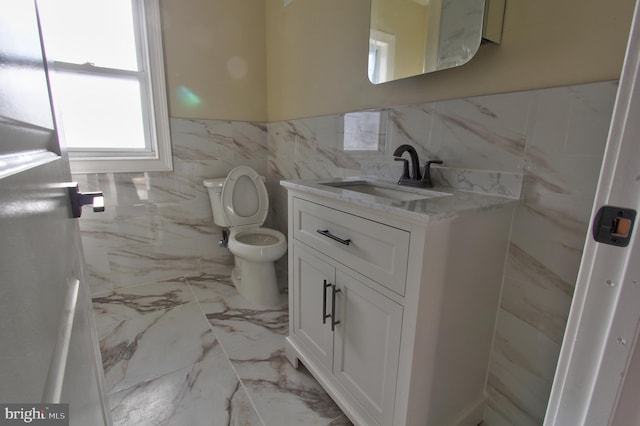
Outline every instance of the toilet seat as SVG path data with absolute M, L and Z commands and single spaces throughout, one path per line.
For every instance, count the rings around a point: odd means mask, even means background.
M 222 187 L 221 198 L 224 207 L 223 212 L 229 224 L 229 229 L 258 228 L 263 224 L 266 218 L 268 211 L 268 193 L 261 177 L 256 171 L 247 166 L 239 166 L 230 171 Z M 246 191 L 254 193 L 252 196 L 247 196 Z M 238 201 L 243 199 L 243 203 Z

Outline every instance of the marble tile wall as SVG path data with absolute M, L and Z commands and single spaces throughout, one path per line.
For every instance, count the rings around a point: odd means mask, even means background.
M 233 260 L 227 250 L 219 248 L 220 230 L 213 222 L 209 198 L 202 181 L 206 177 L 224 177 L 236 165 L 249 165 L 262 174 L 267 174 L 267 134 L 265 124 L 211 120 L 170 119 L 174 172 L 73 175 L 83 191 L 104 191 L 106 207 L 105 213 L 94 213 L 89 209 L 84 209 L 80 224 L 90 284 L 93 295 L 103 294 L 115 289 L 168 279 L 196 272 L 205 272 L 219 264 L 230 264 Z
M 525 174 L 522 205 L 515 214 L 505 275 L 502 299 L 488 389 L 490 401 L 485 420 L 488 425 L 516 424 L 525 426 L 542 424 L 565 327 L 588 225 L 617 87 L 615 82 L 535 91 L 527 129 L 526 148 L 523 167 Z
M 515 214 L 505 275 L 503 293 L 488 384 L 489 404 L 484 421 L 489 426 L 542 424 L 575 281 L 617 87 L 616 81 L 591 84 L 460 99 L 367 112 L 366 116 L 340 114 L 264 124 L 206 120 L 171 119 L 174 171 L 170 173 L 94 174 L 74 176 L 83 190 L 104 190 L 108 211 L 96 214 L 85 208 L 80 223 L 92 291 L 96 296 L 117 289 L 211 271 L 233 261 L 227 251 L 217 247 L 219 229 L 213 224 L 208 197 L 201 178 L 225 176 L 232 167 L 245 163 L 266 176 L 271 202 L 267 225 L 286 231 L 286 193 L 279 183 L 281 179 L 318 178 L 367 174 L 395 180 L 400 174 L 400 164 L 391 160 L 394 149 L 405 142 L 417 147 L 421 160 L 442 159 L 445 165 L 432 169 L 435 182 L 464 189 L 522 197 L 522 202 Z M 286 258 L 279 263 L 281 275 L 285 270 Z
M 381 118 L 377 126 L 378 147 L 363 142 L 363 150 L 354 150 L 352 141 L 345 142 L 344 115 L 339 115 L 288 121 L 268 124 L 269 179 L 274 226 L 286 231 L 286 193 L 278 186 L 279 179 L 319 178 L 367 174 L 393 179 L 400 177 L 401 165 L 391 159 L 396 146 L 408 143 L 416 148 L 423 162 L 429 159 L 443 159 L 445 168 L 434 167 L 433 179 L 438 183 L 459 188 L 521 197 L 522 202 L 515 213 L 504 281 L 503 293 L 488 383 L 489 402 L 484 421 L 487 426 L 530 426 L 542 424 L 573 292 L 617 88 L 616 81 L 591 84 L 460 99 L 417 105 L 401 106 L 379 111 Z

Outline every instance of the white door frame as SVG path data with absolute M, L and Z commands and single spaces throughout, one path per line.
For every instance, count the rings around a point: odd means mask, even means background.
M 570 313 L 544 424 L 550 426 L 611 425 L 630 360 L 634 350 L 640 317 L 640 230 L 637 223 L 633 229 L 629 246 L 624 248 L 595 242 L 589 229 Z M 593 207 L 591 223 L 597 210 L 604 204 L 640 210 L 640 12 L 636 6 L 608 139 Z

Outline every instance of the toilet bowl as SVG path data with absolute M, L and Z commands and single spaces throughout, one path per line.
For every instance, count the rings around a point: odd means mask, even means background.
M 287 244 L 285 235 L 276 230 L 262 227 L 268 212 L 268 195 L 263 181 L 256 171 L 246 166 L 238 166 L 231 171 L 226 178 L 216 179 L 205 179 L 204 184 L 209 193 L 214 221 L 217 225 L 229 229 L 228 248 L 234 256 L 234 267 L 231 279 L 242 296 L 254 304 L 266 306 L 281 306 L 286 304 L 287 296 L 280 293 L 276 278 L 274 262 L 286 254 Z

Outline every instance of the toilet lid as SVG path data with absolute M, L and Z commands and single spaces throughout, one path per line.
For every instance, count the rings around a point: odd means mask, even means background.
M 249 225 L 261 226 L 265 221 L 268 211 L 268 196 L 267 191 L 262 179 L 255 170 L 247 166 L 239 166 L 230 171 L 223 185 L 221 194 L 224 214 L 231 228 Z

